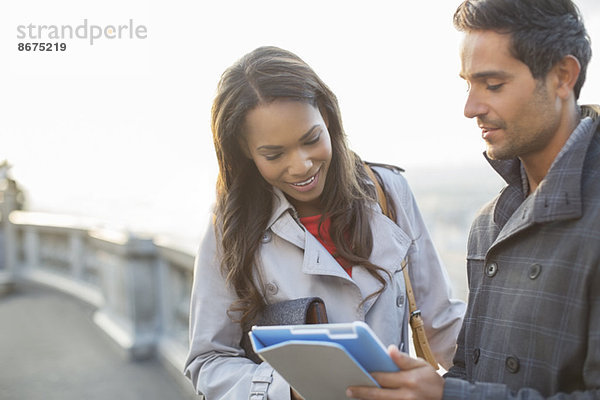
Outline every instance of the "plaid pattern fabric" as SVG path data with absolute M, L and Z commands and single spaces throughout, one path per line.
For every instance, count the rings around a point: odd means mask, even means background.
M 498 197 L 480 211 L 471 228 L 468 246 L 469 301 L 453 366 L 446 376 L 444 399 L 531 399 L 544 398 L 560 393 L 557 398 L 600 399 L 600 119 L 585 118 L 572 134 L 542 182 L 532 195 L 525 197 L 527 183 L 523 179 L 519 160 L 489 161 L 508 183 Z

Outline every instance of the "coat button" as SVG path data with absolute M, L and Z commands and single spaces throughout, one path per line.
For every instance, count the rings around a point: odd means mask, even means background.
M 480 356 L 480 350 L 479 348 L 475 348 L 473 351 L 472 355 L 473 363 L 476 364 L 477 364 Z
M 269 295 L 273 295 L 277 294 L 278 290 L 278 287 L 276 283 L 275 283 L 270 282 L 266 284 L 266 293 Z
M 542 267 L 541 266 L 541 265 L 536 263 L 536 264 L 531 265 L 529 269 L 529 278 L 533 280 L 534 280 L 540 275 Z
M 396 303 L 397 307 L 403 307 L 404 303 L 404 296 L 402 295 L 398 295 L 396 299 Z
M 272 239 L 272 233 L 270 231 L 266 231 L 263 235 L 261 239 L 262 244 L 263 243 L 267 243 L 271 241 Z
M 507 370 L 512 373 L 516 373 L 518 372 L 520 367 L 520 363 L 518 358 L 514 356 L 510 356 L 506 358 L 505 365 Z
M 495 276 L 498 270 L 498 266 L 496 262 L 491 262 L 485 265 L 485 273 L 488 277 L 492 277 Z

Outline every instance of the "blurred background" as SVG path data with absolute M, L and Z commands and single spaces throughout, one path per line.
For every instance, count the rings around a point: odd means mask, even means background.
M 346 131 L 352 146 L 364 159 L 403 166 L 443 256 L 454 266 L 454 255 L 445 255 L 448 240 L 458 242 L 457 250 L 463 253 L 470 216 L 502 186 L 481 156 L 484 146 L 475 123 L 462 115 L 467 86 L 458 76 L 460 35 L 452 27 L 452 16 L 458 2 L 436 0 L 425 3 L 375 0 L 368 5 L 358 1 L 307 1 L 300 3 L 273 1 L 168 2 L 143 1 L 10 0 L 0 5 L 1 46 L 5 62 L 0 64 L 0 108 L 0 157 L 13 165 L 12 174 L 25 190 L 28 209 L 92 217 L 129 229 L 167 235 L 193 252 L 206 221 L 214 196 L 216 166 L 209 124 L 210 108 L 220 74 L 239 57 L 260 45 L 275 45 L 294 51 L 310 64 L 339 97 Z M 65 53 L 17 52 L 16 25 L 81 25 L 84 19 L 99 26 L 133 23 L 147 27 L 147 39 L 97 40 L 92 46 L 85 40 L 70 40 Z M 600 3 L 594 0 L 579 0 L 591 38 L 600 38 Z M 594 102 L 600 83 L 597 58 L 593 58 L 581 97 L 582 102 Z M 593 41 L 595 54 L 599 54 L 598 39 Z
M 459 78 L 458 46 L 461 36 L 452 27 L 452 15 L 459 1 L 437 0 L 426 2 L 314 0 L 287 2 L 262 0 L 209 2 L 136 0 L 123 1 L 57 0 L 8 0 L 0 5 L 0 140 L 0 158 L 12 166 L 10 174 L 20 187 L 25 210 L 68 216 L 69 224 L 136 234 L 135 238 L 156 237 L 183 254 L 192 255 L 207 222 L 212 202 L 217 169 L 210 129 L 210 108 L 220 74 L 239 57 L 261 45 L 275 45 L 293 51 L 309 63 L 338 96 L 346 130 L 353 149 L 368 161 L 391 163 L 403 167 L 442 258 L 447 265 L 457 297 L 466 298 L 465 253 L 469 223 L 478 209 L 498 192 L 503 184 L 483 159 L 484 145 L 475 123 L 462 116 L 467 85 Z M 129 24 L 146 27 L 147 38 L 98 39 L 91 45 L 88 39 L 53 40 L 68 44 L 65 52 L 18 52 L 17 26 L 81 25 L 85 23 L 100 26 Z M 597 104 L 600 85 L 598 70 L 600 47 L 600 3 L 596 0 L 578 0 L 595 52 L 579 102 Z M 21 227 L 38 223 L 21 214 Z M 26 258 L 24 249 L 14 257 Z M 25 238 L 25 229 L 14 234 Z

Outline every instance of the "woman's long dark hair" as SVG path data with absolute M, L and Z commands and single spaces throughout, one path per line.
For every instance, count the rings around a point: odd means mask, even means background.
M 293 53 L 274 47 L 261 47 L 244 56 L 222 74 L 212 109 L 212 132 L 219 169 L 217 182 L 216 229 L 220 239 L 221 269 L 228 283 L 236 292 L 238 299 L 230 308 L 230 312 L 240 313 L 235 319 L 245 326 L 252 322 L 265 303 L 261 288 L 257 287 L 258 278 L 255 273 L 257 251 L 272 212 L 273 202 L 273 189 L 262 177 L 252 160 L 247 157 L 242 147 L 245 118 L 250 110 L 278 99 L 285 99 L 305 102 L 319 108 L 328 125 L 332 146 L 332 158 L 321 200 L 323 215 L 331 218 L 330 234 L 337 248 L 337 253 L 354 265 L 361 265 L 383 285 L 373 296 L 383 291 L 387 283 L 381 272 L 386 271 L 368 261 L 373 247 L 373 236 L 369 222 L 370 202 L 375 201 L 376 195 L 373 186 L 369 184 L 361 160 L 348 147 L 342 124 L 337 98 L 306 63 Z

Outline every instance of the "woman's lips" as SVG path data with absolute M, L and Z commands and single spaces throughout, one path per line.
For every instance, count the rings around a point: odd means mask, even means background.
M 312 190 L 318 183 L 319 179 L 319 175 L 320 169 L 316 174 L 304 181 L 294 183 L 290 183 L 290 186 L 294 188 L 296 190 L 302 192 L 306 192 Z
M 306 186 L 306 185 L 311 183 L 315 178 L 315 176 L 313 176 L 307 180 L 303 182 L 295 183 L 293 183 L 293 185 L 298 186 Z

